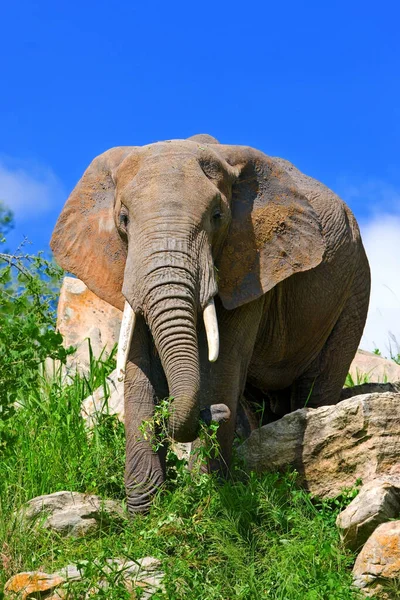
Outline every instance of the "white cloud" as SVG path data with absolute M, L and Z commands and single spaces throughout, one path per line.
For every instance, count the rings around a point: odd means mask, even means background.
M 2 158 L 0 161 L 0 200 L 12 209 L 18 221 L 22 222 L 27 220 L 34 216 L 48 212 L 56 203 L 60 202 L 65 195 L 61 182 L 50 168 L 35 164 L 17 161 L 8 158 L 6 159 Z
M 339 194 L 350 206 L 355 205 L 362 206 L 364 211 L 372 215 L 380 213 L 400 214 L 400 189 L 393 185 L 380 179 L 367 179 L 363 181 L 353 181 L 346 177 L 341 177 L 338 181 Z
M 392 354 L 397 355 L 400 351 L 393 339 L 393 335 L 400 346 L 400 214 L 383 214 L 374 216 L 361 227 L 363 240 L 371 268 L 372 285 L 369 311 L 366 325 L 360 346 L 367 350 L 379 349 L 383 355 L 388 357 Z
M 338 182 L 339 193 L 344 200 L 355 209 L 361 229 L 362 237 L 370 265 L 371 271 L 371 293 L 369 310 L 366 324 L 360 346 L 365 349 L 371 351 L 378 348 L 384 356 L 397 355 L 400 351 L 396 341 L 400 344 L 400 189 L 388 182 L 377 179 L 366 179 L 362 181 L 355 181 L 343 176 Z

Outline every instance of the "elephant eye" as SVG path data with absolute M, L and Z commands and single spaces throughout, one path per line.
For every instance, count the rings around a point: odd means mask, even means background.
M 218 223 L 218 222 L 222 217 L 222 212 L 220 208 L 216 208 L 213 212 L 212 215 L 212 219 L 214 223 Z
M 121 209 L 119 217 L 119 221 L 120 227 L 124 232 L 126 232 L 129 222 L 129 214 L 127 209 L 123 206 Z

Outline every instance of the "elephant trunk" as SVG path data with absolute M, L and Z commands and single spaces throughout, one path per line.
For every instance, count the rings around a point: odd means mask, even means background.
M 198 347 L 196 325 L 196 307 L 194 287 L 185 276 L 179 283 L 175 269 L 168 268 L 169 273 L 165 275 L 165 282 L 152 289 L 147 296 L 144 308 L 144 314 L 154 339 L 157 350 L 160 356 L 169 387 L 169 393 L 172 398 L 169 426 L 170 434 L 178 442 L 188 442 L 194 440 L 197 434 L 199 421 L 199 395 L 200 383 Z M 175 283 L 165 283 L 172 280 Z
M 198 434 L 200 411 L 200 379 L 199 356 L 196 323 L 199 306 L 204 310 L 204 321 L 209 347 L 209 361 L 217 360 L 219 350 L 218 327 L 213 297 L 217 291 L 211 254 L 206 237 L 198 238 L 196 242 L 172 236 L 169 231 L 170 237 L 160 237 L 155 241 L 147 238 L 143 248 L 140 265 L 134 262 L 134 255 L 128 255 L 123 292 L 130 302 L 126 304 L 127 318 L 127 330 L 124 334 L 127 341 L 130 337 L 134 323 L 134 311 L 142 311 L 150 330 L 160 357 L 172 399 L 169 426 L 170 435 L 178 442 L 189 442 L 194 440 Z M 125 358 L 123 354 L 126 344 L 121 343 L 121 366 Z M 123 376 L 123 368 L 118 372 Z

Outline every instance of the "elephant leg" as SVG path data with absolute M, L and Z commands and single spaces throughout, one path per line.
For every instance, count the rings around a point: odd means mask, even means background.
M 158 361 L 155 357 L 152 348 L 150 335 L 143 318 L 139 316 L 136 322 L 132 343 L 126 368 L 125 389 L 125 420 L 126 442 L 125 485 L 127 499 L 127 506 L 130 514 L 148 511 L 152 498 L 165 479 L 165 449 L 160 447 L 157 451 L 154 447 L 155 437 L 153 432 L 150 428 L 146 430 L 146 422 L 152 422 L 156 399 L 168 396 L 168 390 L 164 388 L 158 365 Z
M 357 286 L 364 274 L 361 268 L 352 288 L 357 290 L 362 289 L 362 293 L 351 293 L 342 311 L 340 316 L 320 353 L 307 370 L 292 386 L 291 409 L 295 410 L 305 406 L 315 408 L 326 405 L 331 405 L 339 402 L 342 389 L 349 369 L 358 347 L 363 331 L 368 309 L 368 303 L 369 295 L 363 282 L 358 288 Z
M 220 454 L 218 458 L 210 460 L 209 469 L 213 471 L 218 471 L 225 475 L 229 472 L 229 466 L 231 461 L 233 440 L 235 431 L 237 408 L 245 387 L 248 368 L 255 344 L 264 304 L 264 297 L 231 311 L 224 310 L 218 298 L 215 299 L 219 326 L 220 344 L 219 359 L 214 363 L 209 363 L 207 359 L 207 345 L 204 332 L 201 328 L 199 334 L 199 344 L 201 365 L 205 366 L 202 373 L 203 404 L 225 404 L 229 409 L 231 414 L 229 419 L 220 423 L 217 434 Z

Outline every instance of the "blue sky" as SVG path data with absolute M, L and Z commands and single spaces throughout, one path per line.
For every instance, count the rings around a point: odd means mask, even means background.
M 25 234 L 32 242 L 32 250 L 47 249 L 52 227 L 68 194 L 95 155 L 115 145 L 139 145 L 158 140 L 184 137 L 206 131 L 226 143 L 246 144 L 292 161 L 297 167 L 331 187 L 347 201 L 360 221 L 373 272 L 374 287 L 365 347 L 387 344 L 388 330 L 400 340 L 400 262 L 398 244 L 400 237 L 400 40 L 399 30 L 400 4 L 395 0 L 377 3 L 368 1 L 304 2 L 289 0 L 283 3 L 260 1 L 146 2 L 55 2 L 24 0 L 4 4 L 0 28 L 0 135 L 0 198 L 14 208 L 17 226 L 7 243 L 14 249 Z

